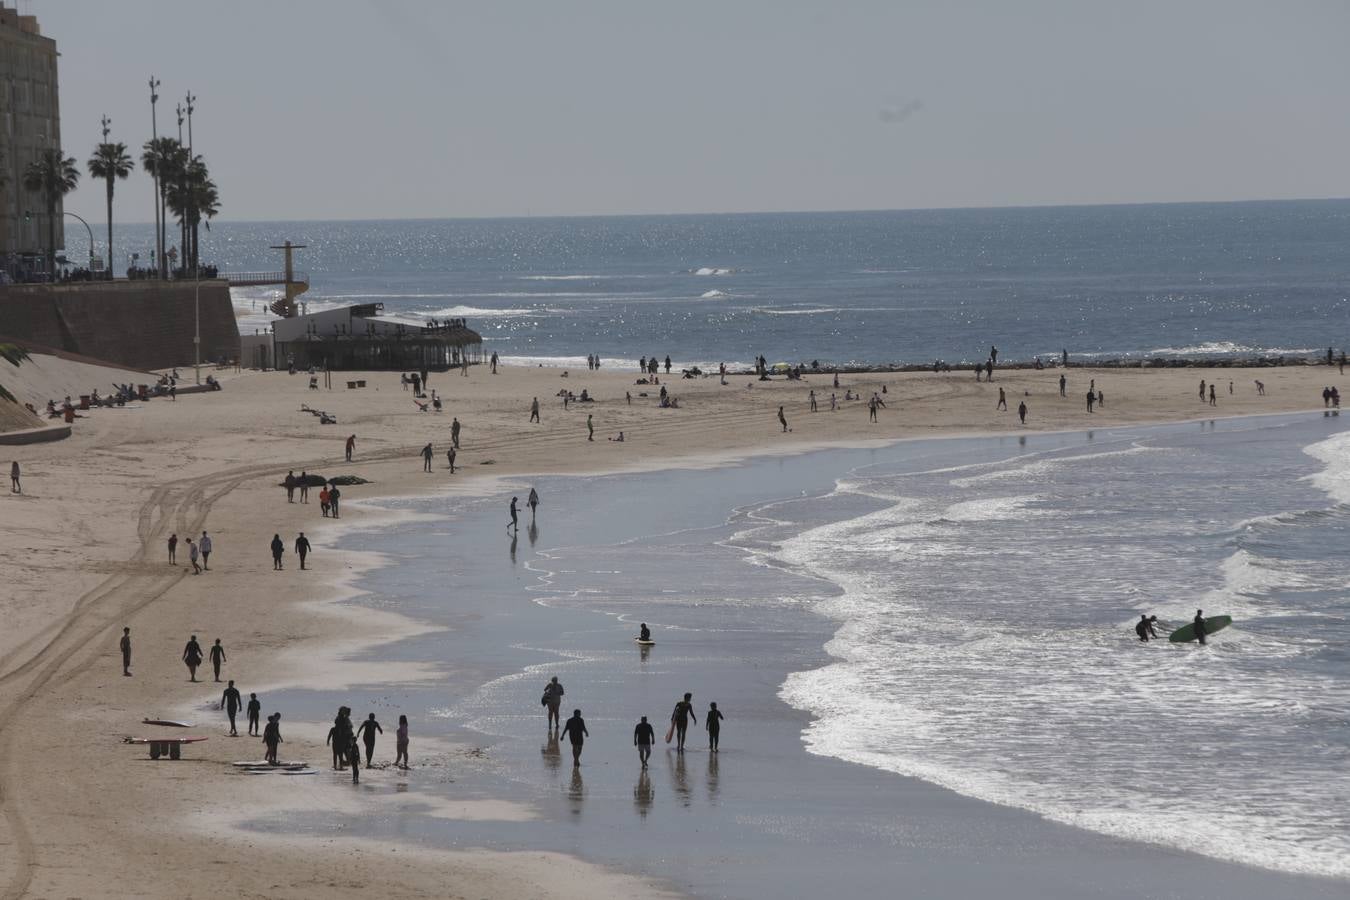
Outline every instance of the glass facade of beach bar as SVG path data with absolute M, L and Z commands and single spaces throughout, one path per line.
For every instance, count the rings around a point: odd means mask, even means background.
M 482 338 L 460 318 L 422 320 L 384 315 L 382 304 L 364 304 L 279 320 L 273 323 L 274 358 L 278 367 L 292 360 L 297 368 L 315 367 L 336 370 L 399 370 L 442 369 L 468 361 L 471 365 L 482 362 Z

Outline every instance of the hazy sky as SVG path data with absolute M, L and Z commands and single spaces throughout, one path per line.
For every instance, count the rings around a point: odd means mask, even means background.
M 114 138 L 137 148 L 150 134 L 147 77 L 161 78 L 160 130 L 176 132 L 173 107 L 189 89 L 198 96 L 193 137 L 222 189 L 222 219 L 309 219 L 849 209 L 1348 196 L 1350 192 L 1350 5 L 1342 0 L 1274 3 L 1238 0 L 1150 2 L 793 2 L 754 0 L 711 2 L 426 2 L 327 0 L 178 2 L 142 0 L 18 0 L 59 43 L 64 149 L 83 163 L 97 140 L 100 114 L 112 116 Z M 117 218 L 148 222 L 153 188 L 141 173 L 118 186 Z M 101 222 L 103 189 L 90 183 L 68 200 L 66 208 Z

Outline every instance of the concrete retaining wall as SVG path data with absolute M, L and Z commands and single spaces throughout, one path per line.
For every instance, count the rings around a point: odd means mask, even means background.
M 73 431 L 69 424 L 61 424 L 37 428 L 20 430 L 0 433 L 0 445 L 22 445 L 48 442 L 63 439 L 69 437 Z
M 21 285 L 0 287 L 0 337 L 32 342 L 142 370 L 191 365 L 194 361 L 195 283 L 125 281 L 60 285 Z M 200 284 L 201 360 L 236 359 L 239 354 L 239 336 L 227 282 L 213 279 Z

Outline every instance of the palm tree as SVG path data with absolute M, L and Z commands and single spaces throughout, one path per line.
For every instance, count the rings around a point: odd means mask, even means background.
M 176 139 L 164 137 L 145 142 L 143 146 L 142 165 L 144 170 L 158 180 L 159 200 L 157 207 L 157 239 L 160 250 L 159 271 L 165 274 L 167 261 L 163 259 L 167 232 L 167 221 L 166 210 L 168 194 L 172 184 L 177 180 L 186 164 L 187 150 Z
M 49 275 L 54 279 L 56 274 L 55 241 L 56 207 L 63 197 L 77 186 L 80 175 L 73 157 L 63 157 L 60 148 L 43 150 L 39 158 L 27 166 L 23 175 L 23 185 L 28 191 L 42 195 L 48 216 L 48 249 Z
M 184 268 L 195 271 L 199 265 L 199 226 L 204 215 L 208 222 L 206 226 L 209 231 L 209 220 L 219 212 L 219 195 L 217 187 L 209 175 L 205 162 L 200 156 L 196 156 L 184 167 L 181 179 L 171 188 L 168 200 L 170 209 L 178 219 L 184 233 Z
M 104 179 L 106 183 L 107 221 L 107 240 L 108 274 L 111 279 L 113 272 L 113 217 L 112 212 L 115 180 L 128 178 L 135 164 L 127 154 L 126 144 L 105 141 L 97 146 L 93 154 L 87 162 L 88 171 L 91 177 Z

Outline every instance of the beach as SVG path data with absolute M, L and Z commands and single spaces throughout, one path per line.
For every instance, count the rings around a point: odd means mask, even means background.
M 667 409 L 628 371 L 474 366 L 468 375 L 432 373 L 445 410 L 421 413 L 394 373 L 334 373 L 334 390 L 309 391 L 303 374 L 214 371 L 224 390 L 87 413 L 65 442 L 12 449 L 24 469 L 24 495 L 4 497 L 6 526 L 19 550 L 0 561 L 0 606 L 11 625 L 1 638 L 0 725 L 6 743 L 0 782 L 6 816 L 0 840 L 7 895 L 193 896 L 224 877 L 239 895 L 312 896 L 377 887 L 389 896 L 717 895 L 674 870 L 625 865 L 621 848 L 600 853 L 583 830 L 556 841 L 547 827 L 551 801 L 503 786 L 487 743 L 462 728 L 413 729 L 414 780 L 429 772 L 450 794 L 399 783 L 392 769 L 371 772 L 356 795 L 346 774 L 326 771 L 325 720 L 271 705 L 269 695 L 386 697 L 425 684 L 462 683 L 461 706 L 480 687 L 544 661 L 496 650 L 560 628 L 555 607 L 530 602 L 534 576 L 527 541 L 499 549 L 495 581 L 476 547 L 502 543 L 507 510 L 487 502 L 534 478 L 710 469 L 753 458 L 792 457 L 826 449 L 863 452 L 905 440 L 989 436 L 1016 451 L 1028 439 L 1159 423 L 1303 412 L 1321 419 L 1321 389 L 1337 379 L 1328 367 L 1067 370 L 1067 397 L 1059 397 L 1059 369 L 999 371 L 993 384 L 977 383 L 969 372 L 847 375 L 836 391 L 825 373 L 801 381 L 662 377 L 680 408 Z M 1258 870 L 1097 835 L 801 750 L 799 736 L 811 717 L 769 703 L 788 673 L 822 663 L 832 626 L 822 619 L 817 629 L 758 648 L 754 664 L 723 658 L 723 681 L 756 685 L 748 729 L 759 719 L 791 762 L 757 764 L 757 795 L 786 792 L 807 759 L 820 766 L 814 803 L 864 808 L 859 821 L 889 822 L 910 849 L 917 894 L 980 891 L 1053 860 L 1055 884 L 1038 888 L 1069 897 L 1078 878 L 1105 878 L 1126 896 L 1162 894 L 1170 878 L 1185 880 L 1184 896 L 1336 896 L 1343 882 Z M 230 656 L 224 674 L 283 713 L 284 755 L 321 769 L 312 777 L 244 776 L 228 763 L 262 756 L 255 739 L 223 737 L 223 716 L 206 708 L 224 685 L 189 685 L 179 655 L 189 634 L 222 639 Z M 362 530 L 430 529 L 467 556 L 460 567 L 447 560 L 446 606 L 461 617 L 438 621 L 359 594 L 366 579 L 398 572 L 393 553 L 363 551 Z M 209 741 L 189 747 L 180 762 L 151 761 L 120 737 L 145 734 L 142 717 L 193 718 Z M 78 390 L 91 374 L 37 355 L 2 381 L 34 404 Z M 308 504 L 287 504 L 280 482 L 289 470 L 369 480 L 343 489 L 341 524 L 320 517 L 315 489 Z M 215 540 L 209 573 L 166 564 L 164 539 L 205 531 Z M 545 616 L 512 643 L 493 630 L 493 606 L 511 596 Z M 266 546 L 275 532 L 289 545 L 302 529 L 314 543 L 311 570 L 301 573 L 289 551 L 284 572 L 271 571 Z M 457 654 L 439 662 L 381 649 L 462 632 Z M 581 496 L 555 513 L 547 490 L 541 513 L 605 535 Z M 587 768 L 584 792 L 632 794 L 635 770 L 613 781 Z M 862 399 L 830 412 L 829 395 L 845 391 L 886 400 L 874 425 Z M 121 678 L 117 642 L 123 626 L 133 629 L 133 678 Z M 452 417 L 463 423 L 458 473 L 450 476 L 445 457 Z M 630 752 L 621 722 L 617 744 L 592 749 L 610 771 Z M 430 494 L 459 512 L 449 523 L 412 502 Z M 444 822 L 450 838 L 432 841 L 405 820 Z M 399 710 L 385 699 L 380 707 L 387 751 Z M 597 398 L 565 409 L 555 393 L 565 388 Z M 1082 399 L 1091 380 L 1106 400 L 1089 416 Z M 1220 385 L 1216 406 L 1196 397 L 1201 379 Z M 622 822 L 586 807 L 600 829 L 622 832 Z M 323 426 L 301 404 L 331 412 L 338 423 Z M 433 472 L 424 473 L 417 452 L 432 442 Z M 899 811 L 874 799 L 887 789 L 900 794 Z M 534 396 L 543 408 L 538 426 L 526 421 Z M 343 441 L 356 434 L 354 460 L 343 462 Z M 1062 857 L 1093 859 L 1076 874 Z M 695 757 L 707 792 L 707 755 Z M 1013 412 L 994 409 L 1002 387 Z M 586 416 L 595 416 L 595 441 L 587 441 Z M 791 431 L 783 432 L 775 416 L 781 405 Z M 1128 881 L 1144 865 L 1154 880 Z M 1027 427 L 1014 413 L 1025 399 Z

